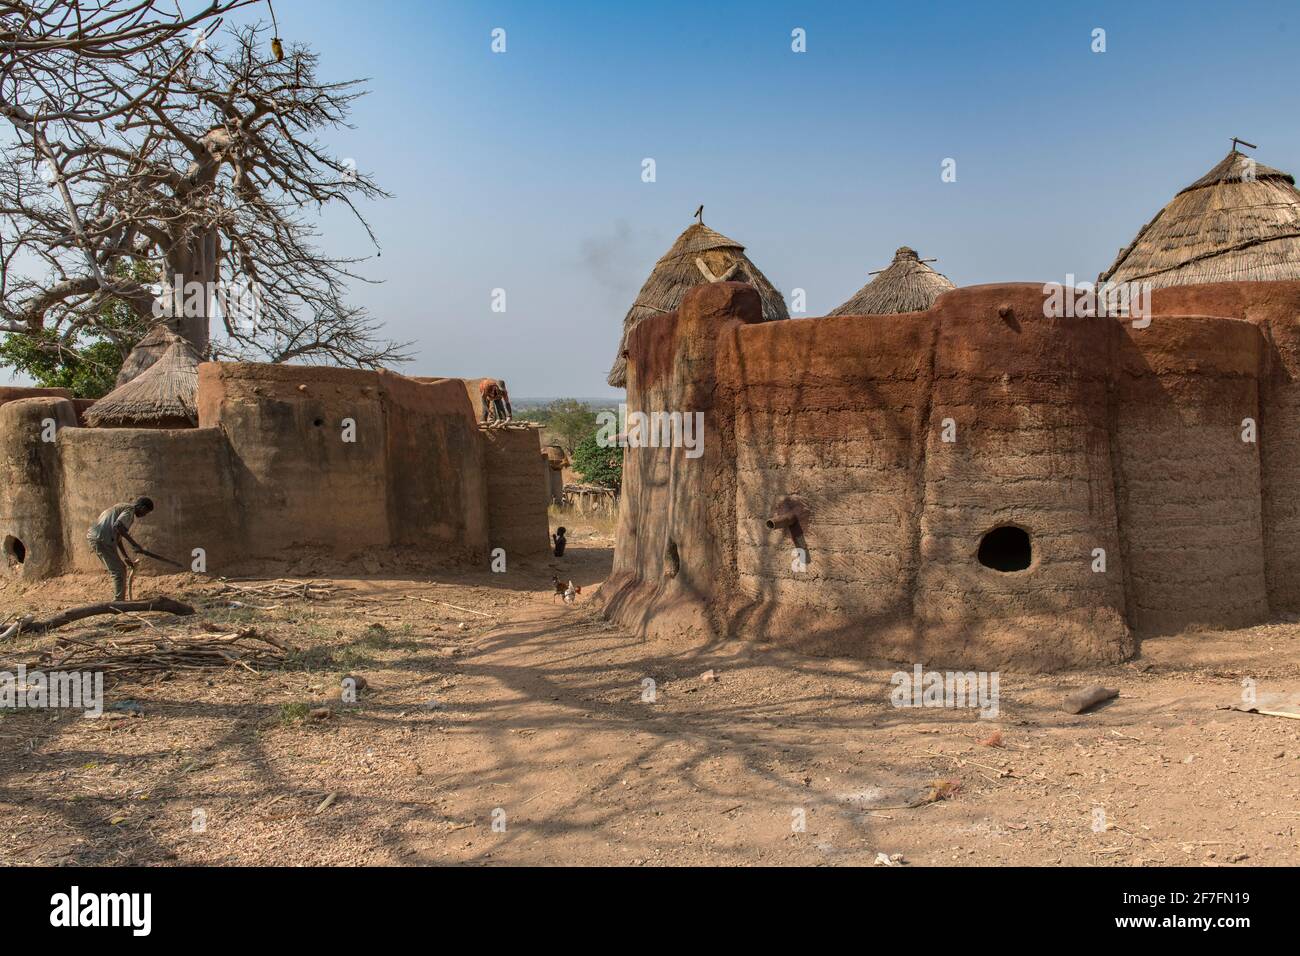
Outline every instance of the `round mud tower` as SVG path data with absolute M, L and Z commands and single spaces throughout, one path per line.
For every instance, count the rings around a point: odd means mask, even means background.
M 1129 620 L 1138 631 L 1163 632 L 1194 626 L 1240 626 L 1260 621 L 1267 613 L 1262 524 L 1257 377 L 1264 341 L 1258 329 L 1248 322 L 1223 318 L 1159 315 L 1148 328 L 1128 328 L 1121 341 L 1117 375 L 1116 449 L 1119 466 L 1118 494 L 1126 557 Z
M 739 596 L 751 610 L 745 624 L 751 633 L 814 652 L 859 654 L 878 653 L 891 628 L 910 642 L 911 584 L 915 577 L 916 471 L 926 406 L 933 324 L 925 314 L 829 317 L 815 321 L 751 325 L 739 331 L 734 351 L 723 356 L 721 385 L 734 398 L 736 567 Z M 772 518 L 792 498 L 806 509 L 809 517 L 789 526 Z
M 63 429 L 76 429 L 76 414 L 73 402 L 60 398 L 26 398 L 0 404 L 0 550 L 0 570 L 31 580 L 61 573 L 64 562 L 64 542 L 59 503 L 60 492 L 58 438 Z
M 933 397 L 926 439 L 919 575 L 915 606 L 927 656 L 958 663 L 1056 668 L 1124 659 L 1134 650 L 1123 616 L 1124 597 L 1108 435 L 1109 359 L 1116 328 L 1110 319 L 1049 317 L 1042 286 L 1005 285 L 959 289 L 939 299 Z M 1108 556 L 1104 573 L 1094 572 L 1094 556 L 1099 550 Z

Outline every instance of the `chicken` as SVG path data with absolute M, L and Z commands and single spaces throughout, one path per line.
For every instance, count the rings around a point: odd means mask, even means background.
M 555 589 L 555 596 L 563 599 L 566 604 L 575 604 L 576 596 L 581 593 L 581 586 L 577 586 L 571 579 L 567 583 L 562 583 L 558 577 L 553 575 L 552 582 Z

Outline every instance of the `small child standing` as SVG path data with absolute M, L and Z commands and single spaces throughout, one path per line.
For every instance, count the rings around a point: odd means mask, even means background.
M 552 534 L 551 537 L 553 543 L 554 553 L 555 557 L 563 557 L 566 545 L 566 537 L 565 539 L 566 529 L 563 527 L 559 527 L 556 533 Z

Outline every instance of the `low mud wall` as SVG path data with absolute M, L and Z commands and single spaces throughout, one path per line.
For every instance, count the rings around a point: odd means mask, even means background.
M 508 569 L 510 559 L 515 556 L 527 557 L 545 554 L 549 547 L 549 529 L 547 491 L 547 476 L 549 466 L 541 455 L 539 429 L 531 428 L 488 428 L 481 431 L 488 500 L 488 538 L 490 550 L 501 549 L 505 551 Z
M 30 579 L 100 567 L 85 541 L 85 532 L 103 508 L 147 494 L 157 510 L 139 523 L 136 538 L 146 547 L 191 567 L 197 559 L 214 575 L 280 566 L 310 572 L 359 562 L 368 571 L 382 551 L 396 558 L 487 565 L 490 531 L 518 556 L 543 553 L 547 548 L 546 469 L 536 429 L 507 430 L 489 440 L 480 429 L 463 380 L 416 380 L 389 373 L 313 367 L 204 363 L 199 369 L 198 429 L 91 429 L 78 426 L 78 404 L 57 390 L 0 390 L 0 535 L 6 573 Z M 145 560 L 140 573 L 170 573 L 171 567 Z

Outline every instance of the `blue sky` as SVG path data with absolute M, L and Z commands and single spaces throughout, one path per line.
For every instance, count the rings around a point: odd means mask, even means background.
M 1260 162 L 1300 171 L 1300 128 L 1295 107 L 1300 8 L 1295 2 L 1219 4 L 1191 2 L 1065 3 L 496 3 L 328 0 L 276 0 L 281 36 L 317 48 L 326 78 L 368 77 L 370 93 L 355 109 L 355 128 L 328 139 L 395 196 L 365 208 L 384 249 L 363 271 L 383 285 L 355 287 L 353 298 L 384 322 L 391 336 L 417 343 L 409 373 L 505 377 L 513 395 L 602 396 L 624 313 L 652 265 L 704 202 L 706 223 L 737 240 L 780 290 L 807 289 L 809 316 L 828 312 L 888 263 L 897 245 L 912 245 L 959 285 L 1006 280 L 1061 281 L 1068 272 L 1090 280 L 1172 195 L 1223 157 L 1234 134 L 1257 144 Z M 343 214 L 325 213 L 323 245 L 332 252 L 364 254 L 366 235 Z M 491 52 L 491 30 L 506 30 L 507 53 Z M 492 289 L 506 289 L 507 312 L 491 311 Z M 1094 27 L 1106 30 L 1106 53 L 1090 51 Z M 941 182 L 941 161 L 956 159 L 957 181 Z M 794 28 L 806 30 L 807 53 L 790 50 Z M 656 160 L 657 182 L 642 182 L 641 163 Z

